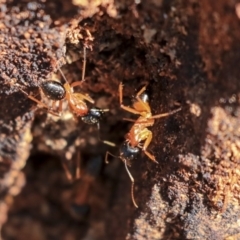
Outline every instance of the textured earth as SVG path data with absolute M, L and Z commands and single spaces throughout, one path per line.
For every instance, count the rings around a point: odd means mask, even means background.
M 185 239 L 234 240 L 240 239 L 240 118 L 240 67 L 240 6 L 237 1 L 155 0 L 116 0 L 28 1 L 0 0 L 0 179 L 0 221 L 2 238 L 6 240 L 53 240 L 72 240 L 76 239 L 95 240 Z M 124 85 L 124 104 L 131 105 L 131 99 L 142 86 L 146 85 L 153 114 L 168 112 L 181 106 L 181 111 L 162 119 L 158 119 L 150 129 L 153 133 L 153 139 L 148 150 L 156 156 L 158 164 L 151 161 L 142 153 L 129 168 L 135 180 L 134 193 L 139 209 L 135 208 L 131 200 L 131 182 L 120 159 L 109 157 L 109 164 L 105 164 L 104 159 L 106 151 L 119 156 L 119 147 L 132 124 L 122 118 L 137 119 L 134 115 L 119 108 L 118 87 L 121 81 Z M 64 100 L 61 117 L 55 116 L 44 107 L 38 106 L 26 94 L 33 96 L 47 106 L 51 106 L 51 102 L 40 90 L 42 82 L 52 79 L 64 80 L 59 72 L 60 67 L 69 83 L 81 80 L 83 68 L 83 47 L 87 48 L 87 62 L 85 80 L 75 91 L 90 95 L 95 101 L 95 106 L 109 110 L 100 122 L 100 130 L 95 126 L 85 124 L 79 118 L 75 118 Z M 98 140 L 102 139 L 116 143 L 116 147 L 109 146 Z

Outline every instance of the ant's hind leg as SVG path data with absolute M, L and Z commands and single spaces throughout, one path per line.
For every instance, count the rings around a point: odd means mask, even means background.
M 20 89 L 21 92 L 23 93 L 30 99 L 39 105 L 43 107 L 48 109 L 49 107 L 47 105 L 36 98 L 30 95 L 26 92 L 24 90 Z
M 34 97 L 25 92 L 24 90 L 20 89 L 21 93 L 22 92 L 30 99 L 34 102 L 38 104 L 36 105 L 42 106 L 40 107 L 46 108 L 49 113 L 55 116 L 59 117 L 59 114 L 53 111 L 51 111 L 47 105 Z

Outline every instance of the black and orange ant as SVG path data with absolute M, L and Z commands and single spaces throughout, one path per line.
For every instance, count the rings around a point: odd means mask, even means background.
M 124 119 L 134 123 L 129 132 L 126 134 L 125 139 L 126 139 L 123 143 L 120 148 L 120 154 L 118 157 L 125 163 L 125 167 L 128 174 L 132 182 L 132 187 L 131 194 L 133 203 L 135 207 L 138 207 L 135 201 L 134 196 L 133 190 L 134 186 L 134 179 L 131 174 L 128 168 L 130 166 L 130 162 L 136 158 L 140 151 L 140 148 L 148 157 L 148 158 L 156 163 L 158 163 L 155 158 L 155 156 L 150 153 L 147 149 L 152 140 L 152 132 L 147 128 L 154 125 L 155 119 L 157 119 L 171 115 L 181 110 L 181 108 L 179 108 L 170 112 L 154 115 L 152 115 L 151 109 L 149 105 L 149 98 L 146 92 L 146 85 L 136 94 L 134 103 L 132 107 L 130 107 L 123 105 L 123 85 L 124 84 L 120 83 L 119 88 L 119 97 L 120 107 L 126 111 L 138 115 L 140 115 L 138 119 L 134 120 L 130 119 Z M 105 157 L 105 161 L 108 162 L 108 155 L 115 156 L 108 152 L 107 152 Z
M 82 121 L 88 124 L 97 124 L 98 130 L 100 127 L 99 122 L 105 112 L 109 111 L 109 109 L 102 109 L 95 107 L 89 109 L 85 101 L 87 101 L 94 105 L 94 101 L 89 95 L 81 93 L 74 92 L 73 88 L 81 85 L 85 81 L 86 59 L 86 47 L 83 47 L 83 53 L 84 57 L 83 62 L 82 77 L 81 81 L 77 81 L 70 84 L 68 82 L 60 68 L 58 68 L 65 82 L 64 84 L 61 83 L 55 80 L 51 80 L 45 81 L 40 85 L 40 89 L 41 89 L 44 95 L 48 97 L 48 99 L 52 100 L 52 107 L 50 108 L 44 103 L 32 96 L 26 93 L 24 90 L 20 89 L 27 97 L 35 102 L 39 105 L 43 107 L 48 109 L 48 112 L 54 115 L 58 116 L 62 111 L 62 104 L 64 100 L 67 100 L 69 108 L 73 114 L 77 117 L 81 117 Z M 52 110 L 55 109 L 57 100 L 59 101 L 58 112 Z M 111 145 L 107 140 L 106 143 Z

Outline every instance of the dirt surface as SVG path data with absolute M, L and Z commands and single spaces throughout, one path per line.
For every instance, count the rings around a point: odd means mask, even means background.
M 227 1 L 163 0 L 159 1 L 109 0 L 37 1 L 10 1 L 0 0 L 0 164 L 1 189 L 0 194 L 0 223 L 2 227 L 2 237 L 7 240 L 44 239 L 72 240 L 76 239 L 93 240 L 112 239 L 116 240 L 129 239 L 192 239 L 227 240 L 240 239 L 240 185 L 240 132 L 239 128 L 240 102 L 240 69 L 237 65 L 240 60 L 240 8 L 237 1 Z M 121 119 L 136 117 L 119 108 L 118 87 L 121 81 L 124 85 L 124 104 L 129 105 L 131 99 L 142 86 L 146 85 L 153 114 L 168 112 L 180 106 L 182 111 L 157 121 L 151 129 L 154 137 L 148 150 L 154 154 L 159 164 L 155 164 L 143 154 L 133 162 L 130 169 L 135 181 L 134 193 L 139 209 L 134 208 L 131 199 L 131 182 L 120 159 L 109 158 L 110 164 L 103 163 L 106 151 L 119 155 L 118 148 L 132 124 Z M 51 102 L 40 91 L 41 83 L 49 79 L 62 79 L 58 69 L 62 69 L 69 83 L 81 80 L 83 65 L 83 46 L 87 48 L 87 64 L 85 81 L 77 91 L 91 95 L 97 107 L 110 109 L 100 123 L 100 137 L 116 143 L 116 149 L 99 141 L 97 128 L 83 123 L 80 119 L 74 117 L 65 100 L 61 117 L 46 112 L 46 108 L 37 107 L 35 102 L 26 97 L 26 93 L 50 106 Z M 81 179 L 74 179 L 79 159 L 81 163 Z M 70 169 L 72 179 L 64 172 L 63 164 Z

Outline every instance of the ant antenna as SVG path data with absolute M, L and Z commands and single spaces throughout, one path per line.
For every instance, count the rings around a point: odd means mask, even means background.
M 82 76 L 82 80 L 83 82 L 85 78 L 86 64 L 86 48 L 84 45 L 83 50 L 83 63 Z
M 108 155 L 109 155 L 115 158 L 119 158 L 119 156 L 114 155 L 108 151 L 107 151 L 105 155 L 105 163 L 108 164 L 109 163 L 108 159 Z
M 137 206 L 134 196 L 134 179 L 131 174 L 127 166 L 127 162 L 125 158 L 124 161 L 124 162 L 126 170 L 132 182 L 131 191 L 131 193 L 132 201 L 135 207 L 138 208 L 138 204 Z
M 103 142 L 103 143 L 112 147 L 116 147 L 116 144 L 107 140 L 105 140 L 101 139 L 100 134 L 100 124 L 98 121 L 97 125 L 98 131 L 98 137 L 99 141 Z M 107 163 L 109 162 L 104 161 Z M 107 108 L 106 110 L 108 110 Z

